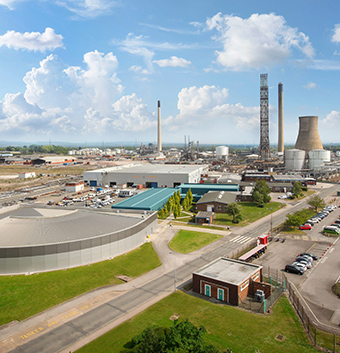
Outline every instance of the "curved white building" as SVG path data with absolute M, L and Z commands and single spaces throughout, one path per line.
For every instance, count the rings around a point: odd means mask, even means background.
M 312 170 L 319 169 L 323 167 L 325 162 L 330 162 L 331 160 L 331 151 L 329 151 L 321 149 L 317 149 L 309 151 L 309 168 Z
M 38 207 L 24 207 L 17 210 L 0 215 L 1 232 L 0 237 L 0 274 L 18 274 L 56 270 L 80 266 L 101 261 L 112 258 L 127 252 L 141 245 L 147 240 L 147 236 L 152 234 L 157 228 L 157 212 L 152 212 L 148 215 L 143 212 L 139 215 L 137 210 L 132 214 L 113 213 L 111 210 L 107 212 L 81 209 L 71 210 L 66 210 Z
M 285 150 L 284 153 L 285 168 L 287 171 L 290 170 L 300 170 L 304 168 L 305 160 L 305 155 L 306 155 L 305 151 L 297 149 L 292 149 L 290 150 Z

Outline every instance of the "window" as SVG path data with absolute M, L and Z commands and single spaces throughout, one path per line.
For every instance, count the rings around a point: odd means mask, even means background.
M 221 211 L 222 210 L 222 206 L 218 205 L 217 208 L 217 210 Z
M 252 276 L 252 278 L 254 281 L 259 278 L 260 275 L 259 272 L 257 273 L 256 274 Z
M 227 206 L 224 206 L 224 210 L 226 211 L 227 210 Z
M 245 288 L 247 288 L 249 284 L 249 279 L 248 281 L 242 284 L 240 288 L 242 292 Z

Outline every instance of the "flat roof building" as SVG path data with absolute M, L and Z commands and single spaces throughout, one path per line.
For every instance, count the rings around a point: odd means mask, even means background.
M 83 181 L 91 186 L 99 186 L 108 185 L 113 188 L 115 185 L 125 183 L 129 186 L 136 184 L 143 184 L 146 188 L 169 187 L 175 187 L 185 183 L 199 183 L 201 179 L 201 175 L 208 169 L 208 165 L 194 165 L 172 164 L 128 164 L 130 165 L 119 166 L 83 172 Z
M 224 301 L 233 305 L 238 305 L 244 298 L 253 293 L 254 289 L 253 282 L 262 282 L 262 266 L 243 262 L 227 258 L 220 258 L 203 267 L 199 270 L 193 273 L 193 291 L 211 297 Z

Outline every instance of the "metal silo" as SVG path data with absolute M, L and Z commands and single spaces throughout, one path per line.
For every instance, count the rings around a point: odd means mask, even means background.
M 285 168 L 287 171 L 290 170 L 299 170 L 303 169 L 305 161 L 305 151 L 297 149 L 292 149 L 290 150 L 285 150 L 284 153 Z
M 222 159 L 226 159 L 228 157 L 229 149 L 228 147 L 224 146 L 219 146 L 217 147 L 216 148 L 216 157 Z
M 325 162 L 330 162 L 331 158 L 331 151 L 329 151 L 321 149 L 317 149 L 309 151 L 309 168 L 312 170 L 319 169 L 323 166 Z

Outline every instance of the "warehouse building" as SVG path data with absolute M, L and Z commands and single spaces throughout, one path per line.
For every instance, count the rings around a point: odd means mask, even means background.
M 262 266 L 243 262 L 227 258 L 220 258 L 208 264 L 196 272 L 193 273 L 193 291 L 234 305 L 239 305 L 239 302 L 243 301 L 248 295 L 253 295 L 256 289 L 260 288 L 259 285 L 262 279 Z
M 174 193 L 178 189 L 172 188 L 151 188 L 132 197 L 122 201 L 116 204 L 111 206 L 112 209 L 127 209 L 132 210 L 136 209 L 143 210 L 153 210 L 157 211 L 163 208 L 168 200 Z
M 83 177 L 84 183 L 94 187 L 108 185 L 111 187 L 121 184 L 126 183 L 128 187 L 133 185 L 142 184 L 147 188 L 168 187 L 175 187 L 185 183 L 199 183 L 201 180 L 201 175 L 208 170 L 208 165 L 157 164 L 128 164 L 130 165 L 118 166 L 84 172 Z
M 151 212 L 145 215 L 143 211 L 130 213 L 118 213 L 80 209 L 70 210 L 38 207 L 23 207 L 13 211 L 0 215 L 0 226 L 2 231 L 0 235 L 0 275 L 17 274 L 57 270 L 90 264 L 112 258 L 127 252 L 143 244 L 147 239 L 158 227 L 157 212 Z

